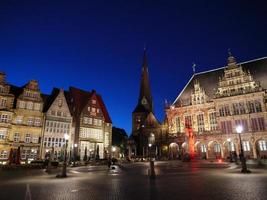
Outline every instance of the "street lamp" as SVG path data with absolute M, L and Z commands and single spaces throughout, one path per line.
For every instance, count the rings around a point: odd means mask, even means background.
M 231 138 L 229 138 L 227 139 L 228 143 L 229 157 L 229 161 L 232 162 L 233 162 L 232 158 L 231 145 Z
M 239 124 L 236 128 L 236 132 L 238 133 L 240 142 L 240 155 L 239 155 L 242 166 L 242 168 L 241 172 L 244 173 L 250 173 L 251 171 L 247 169 L 246 161 L 246 157 L 245 159 L 242 143 L 241 138 L 241 134 L 243 130 L 243 127 L 240 125 Z
M 76 165 L 76 157 L 77 151 L 76 153 L 77 149 L 77 145 L 78 146 L 76 142 L 74 145 L 73 155 L 74 153 L 73 164 L 74 168 Z
M 57 175 L 57 177 L 64 178 L 62 177 L 67 177 L 66 169 L 67 165 L 67 149 L 69 136 L 68 134 L 64 134 L 65 142 L 66 142 L 65 147 L 64 160 L 63 164 L 62 173 L 61 175 Z

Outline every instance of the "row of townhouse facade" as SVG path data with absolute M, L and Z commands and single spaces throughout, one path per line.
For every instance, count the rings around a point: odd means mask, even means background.
M 53 88 L 51 95 L 41 94 L 38 83 L 35 79 L 30 81 L 22 87 L 18 87 L 7 83 L 5 74 L 0 72 L 0 164 L 13 163 L 23 163 L 38 159 L 44 159 L 48 154 L 52 154 L 55 160 L 63 157 L 64 147 L 68 147 L 69 156 L 71 156 L 75 159 L 86 157 L 103 158 L 109 156 L 111 148 L 112 128 L 112 122 L 104 103 L 102 97 L 93 90 L 89 92 L 71 86 L 67 92 L 62 89 Z M 65 135 L 69 136 L 67 141 Z

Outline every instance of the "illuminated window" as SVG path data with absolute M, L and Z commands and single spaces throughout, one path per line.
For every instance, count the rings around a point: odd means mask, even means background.
M 222 150 L 220 150 L 220 145 L 216 143 L 215 145 L 214 143 L 214 152 L 218 153 Z
M 15 133 L 14 136 L 14 142 L 19 142 L 20 140 L 20 134 L 19 133 Z
M 246 151 L 250 151 L 250 146 L 249 141 L 243 141 L 242 144 L 243 146 L 243 150 Z
M 6 150 L 2 150 L 0 153 L 0 159 L 7 159 L 7 151 Z
M 34 106 L 34 110 L 39 111 L 41 106 L 40 105 L 39 103 L 35 103 Z
M 261 140 L 258 142 L 260 151 L 267 151 L 267 142 L 265 140 Z
M 39 118 L 35 118 L 35 126 L 41 126 L 41 119 Z
M 31 134 L 27 133 L 25 136 L 25 143 L 30 143 L 31 141 Z
M 96 112 L 96 108 L 92 107 L 92 112 L 95 113 Z
M 6 137 L 7 131 L 5 130 L 0 130 L 0 140 L 4 140 Z
M 200 149 L 201 147 L 201 152 L 204 153 L 207 151 L 206 148 L 207 147 L 203 144 L 201 144 Z
M 202 114 L 198 114 L 197 116 L 197 120 L 198 130 L 199 132 L 203 132 L 204 130 L 204 115 Z
M 39 137 L 37 136 L 33 136 L 32 139 L 32 143 L 38 143 Z
M 92 100 L 92 104 L 96 104 L 96 100 Z
M 28 102 L 27 105 L 27 109 L 32 110 L 33 108 L 33 103 L 32 102 Z
M 22 124 L 23 118 L 23 116 L 17 116 L 16 120 L 16 124 Z
M 33 125 L 33 120 L 34 122 L 33 118 L 28 118 L 28 123 L 26 123 L 30 126 Z

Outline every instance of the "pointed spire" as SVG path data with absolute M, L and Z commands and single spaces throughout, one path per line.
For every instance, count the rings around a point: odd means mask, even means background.
M 148 62 L 146 50 L 146 48 L 144 45 L 144 51 L 143 60 L 142 69 L 144 70 L 148 70 Z
M 195 74 L 196 68 L 196 64 L 193 62 L 192 64 L 193 74 Z
M 148 65 L 148 61 L 146 52 L 146 48 L 144 48 L 143 62 L 142 67 L 142 72 L 141 79 L 140 90 L 138 102 L 138 106 L 144 106 L 148 111 L 153 112 L 153 105 L 151 93 L 149 80 Z

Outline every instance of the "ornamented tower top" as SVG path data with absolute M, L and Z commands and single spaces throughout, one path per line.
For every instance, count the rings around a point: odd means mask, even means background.
M 235 57 L 230 53 L 232 52 L 228 52 L 229 54 L 228 60 L 228 64 L 224 70 L 224 74 L 223 77 L 219 77 L 219 82 L 218 89 L 215 95 L 215 98 L 218 98 L 228 96 L 233 96 L 248 93 L 259 91 L 263 90 L 262 89 L 259 82 L 255 82 L 249 70 L 243 70 L 242 66 L 237 64 L 236 61 Z

